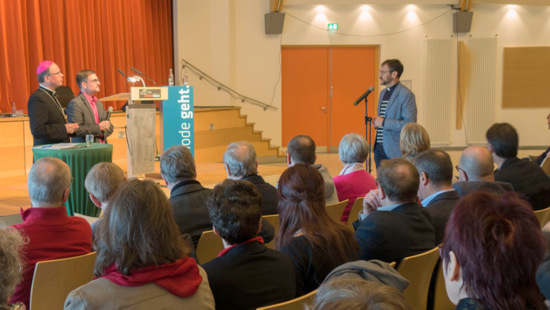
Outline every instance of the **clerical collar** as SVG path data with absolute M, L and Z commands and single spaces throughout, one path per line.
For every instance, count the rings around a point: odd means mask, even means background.
M 45 86 L 41 85 L 39 85 L 39 88 L 41 88 L 46 91 L 52 94 L 53 95 L 54 95 L 57 93 L 53 90 L 52 90 Z
M 399 80 L 397 83 L 390 87 L 386 87 L 386 91 L 388 92 L 392 92 L 399 83 Z

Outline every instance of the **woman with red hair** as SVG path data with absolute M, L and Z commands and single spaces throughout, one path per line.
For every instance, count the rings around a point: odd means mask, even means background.
M 535 274 L 538 266 L 542 262 L 545 250 L 545 241 L 542 235 L 538 221 L 529 205 L 512 193 L 501 196 L 487 192 L 479 191 L 462 198 L 455 208 L 447 224 L 446 233 L 441 250 L 447 292 L 451 301 L 457 305 L 457 309 L 547 309 L 535 281 Z

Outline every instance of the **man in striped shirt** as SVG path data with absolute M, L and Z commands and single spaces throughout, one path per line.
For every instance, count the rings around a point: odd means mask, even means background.
M 401 157 L 401 153 L 399 141 L 402 127 L 408 123 L 417 121 L 417 110 L 415 96 L 408 88 L 400 83 L 399 80 L 403 72 L 403 64 L 397 59 L 388 59 L 381 64 L 379 77 L 381 84 L 387 87 L 380 93 L 378 108 L 378 116 L 373 118 L 372 125 L 377 131 L 374 149 L 374 154 L 375 164 L 378 170 L 381 161 L 387 159 Z

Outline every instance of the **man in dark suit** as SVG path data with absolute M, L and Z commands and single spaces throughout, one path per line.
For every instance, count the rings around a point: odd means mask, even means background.
M 253 309 L 289 300 L 295 297 L 296 287 L 296 278 L 293 263 L 287 254 L 267 248 L 260 237 L 255 237 L 261 227 L 261 209 L 262 199 L 256 187 L 250 182 L 242 180 L 232 180 L 228 179 L 214 188 L 207 204 L 214 228 L 214 232 L 220 235 L 223 241 L 225 250 L 220 253 L 219 257 L 203 265 L 208 277 L 216 305 L 216 309 Z
M 363 209 L 360 214 L 360 218 L 353 225 L 356 230 L 355 237 L 361 246 L 360 259 L 365 260 L 377 259 L 387 262 L 400 262 L 402 258 L 424 252 L 435 247 L 435 233 L 431 217 L 428 211 L 417 203 L 417 194 L 419 186 L 419 175 L 417 170 L 408 160 L 398 158 L 383 161 L 378 172 L 378 189 L 372 190 L 364 197 Z
M 496 123 L 491 126 L 486 133 L 486 138 L 488 142 L 488 147 L 498 168 L 495 172 L 495 180 L 511 183 L 515 191 L 524 195 L 527 201 L 530 202 L 534 210 L 538 210 L 550 207 L 550 179 L 538 165 L 530 161 L 522 160 L 517 157 L 517 153 L 519 142 L 519 138 L 517 132 L 514 127 L 507 123 Z
M 270 184 L 265 182 L 263 178 L 258 173 L 258 167 L 257 154 L 253 145 L 245 141 L 240 141 L 229 144 L 223 157 L 224 163 L 228 178 L 236 180 L 242 179 L 252 182 L 258 189 L 262 197 L 262 215 L 267 215 L 278 214 L 278 202 L 277 189 Z
M 418 197 L 421 201 L 421 203 L 428 211 L 432 218 L 435 234 L 436 244 L 441 243 L 443 239 L 447 222 L 452 212 L 460 197 L 456 190 L 452 189 L 453 169 L 452 162 L 450 157 L 445 151 L 434 149 L 430 149 L 421 153 L 415 158 L 414 163 L 420 175 L 420 182 L 418 192 Z
M 72 99 L 67 107 L 67 118 L 69 122 L 77 123 L 79 126 L 75 133 L 75 137 L 72 138 L 72 142 L 85 142 L 85 136 L 89 134 L 94 134 L 94 142 L 105 143 L 108 136 L 112 134 L 113 130 L 113 126 L 107 118 L 107 114 L 102 102 L 98 100 L 95 94 L 100 91 L 100 82 L 95 72 L 91 70 L 82 70 L 76 76 L 76 81 L 80 89 L 79 95 Z
M 55 89 L 63 84 L 63 74 L 56 63 L 49 61 L 42 61 L 37 68 L 37 77 L 39 84 L 39 88 L 29 97 L 28 104 L 28 114 L 31 132 L 33 136 L 33 145 L 40 145 L 56 143 L 70 142 L 69 135 L 73 134 L 79 127 L 77 123 L 67 123 L 63 109 L 61 105 L 55 96 Z
M 208 230 L 212 230 L 212 225 L 206 205 L 207 200 L 212 190 L 202 186 L 200 182 L 196 180 L 196 168 L 194 159 L 189 149 L 184 146 L 178 145 L 171 147 L 162 154 L 160 160 L 160 164 L 161 176 L 170 190 L 171 191 L 169 199 L 172 205 L 173 215 L 182 235 L 186 234 L 190 235 L 194 245 L 196 247 L 202 233 Z M 270 242 L 274 237 L 274 227 L 264 220 L 260 234 L 266 242 Z

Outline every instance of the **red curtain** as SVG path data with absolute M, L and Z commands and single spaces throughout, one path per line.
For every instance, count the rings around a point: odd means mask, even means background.
M 101 82 L 101 91 L 97 94 L 98 98 L 128 91 L 131 84 L 115 70 L 119 68 L 128 75 L 135 75 L 129 68 L 134 67 L 150 77 L 159 85 L 167 85 L 169 72 L 173 65 L 172 0 L 0 0 L 0 111 L 6 113 L 12 112 L 11 103 L 15 101 L 17 109 L 27 111 L 27 101 L 29 96 L 38 86 L 36 68 L 42 60 L 51 60 L 58 64 L 65 76 L 64 85 L 69 85 L 77 95 L 79 89 L 75 82 L 76 73 L 84 69 L 95 70 Z M 106 107 L 113 104 L 105 102 Z M 146 80 L 148 86 L 153 83 Z M 115 109 L 123 103 L 119 102 Z

